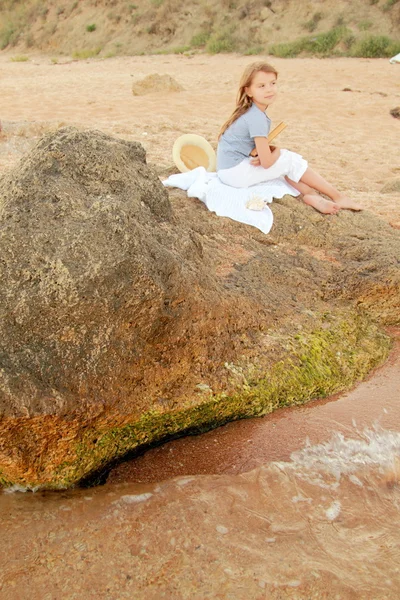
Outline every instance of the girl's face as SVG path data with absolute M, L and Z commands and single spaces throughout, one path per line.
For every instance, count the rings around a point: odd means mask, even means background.
M 244 89 L 247 94 L 257 106 L 259 108 L 263 111 L 274 101 L 277 93 L 277 76 L 273 73 L 259 71 L 254 76 L 250 85 Z

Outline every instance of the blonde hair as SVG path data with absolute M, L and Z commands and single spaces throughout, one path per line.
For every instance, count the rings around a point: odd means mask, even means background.
M 264 62 L 255 62 L 248 65 L 242 75 L 239 85 L 239 89 L 236 102 L 236 108 L 228 119 L 221 128 L 218 138 L 219 139 L 228 128 L 228 127 L 248 110 L 252 104 L 252 100 L 246 93 L 245 88 L 250 86 L 255 75 L 257 72 L 273 73 L 278 77 L 278 73 L 274 67 L 268 63 Z

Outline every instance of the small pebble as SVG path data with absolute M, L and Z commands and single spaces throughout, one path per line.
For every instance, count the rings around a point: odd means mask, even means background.
M 216 528 L 217 532 L 223 535 L 227 534 L 229 530 L 224 526 L 222 525 L 218 525 Z

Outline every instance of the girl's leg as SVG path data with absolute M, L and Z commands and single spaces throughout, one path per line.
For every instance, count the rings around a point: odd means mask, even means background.
M 311 194 L 316 191 L 315 190 L 300 180 L 299 182 L 296 182 L 292 180 L 287 176 L 285 176 L 285 178 L 288 183 L 302 194 Z
M 339 211 L 341 207 L 336 203 L 322 197 L 322 196 L 315 194 L 304 194 L 303 199 L 304 203 L 311 206 L 321 213 L 326 214 L 335 214 Z
M 362 210 L 362 208 L 359 204 L 342 194 L 333 186 L 329 183 L 321 176 L 316 172 L 309 168 L 307 168 L 300 181 L 331 198 L 341 209 Z
M 248 187 L 270 181 L 290 174 L 292 179 L 300 179 L 300 175 L 303 174 L 307 167 L 307 162 L 298 154 L 282 149 L 281 154 L 276 162 L 270 167 L 266 169 L 260 165 L 256 166 L 251 163 L 250 159 L 245 159 L 233 168 L 218 171 L 218 176 L 224 184 L 239 188 Z
M 306 184 L 301 181 L 297 182 L 292 181 L 289 177 L 285 177 L 289 184 L 299 191 L 303 196 L 304 203 L 311 206 L 320 212 L 324 214 L 333 214 L 337 213 L 340 209 L 339 205 L 318 195 L 314 194 L 315 190 Z

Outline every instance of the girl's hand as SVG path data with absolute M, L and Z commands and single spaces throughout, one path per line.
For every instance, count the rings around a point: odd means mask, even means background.
M 250 163 L 254 166 L 260 166 L 261 164 L 259 157 L 258 156 L 256 157 L 251 158 Z
M 258 155 L 257 148 L 252 148 L 254 149 L 250 152 L 250 156 L 253 157 L 258 157 Z M 273 145 L 269 145 L 270 151 L 273 152 L 276 148 L 277 147 Z
M 267 139 L 265 137 L 261 137 L 255 136 L 254 140 L 256 147 L 260 164 L 263 168 L 268 168 L 272 166 L 278 159 L 280 155 L 280 150 L 275 146 L 270 146 Z

